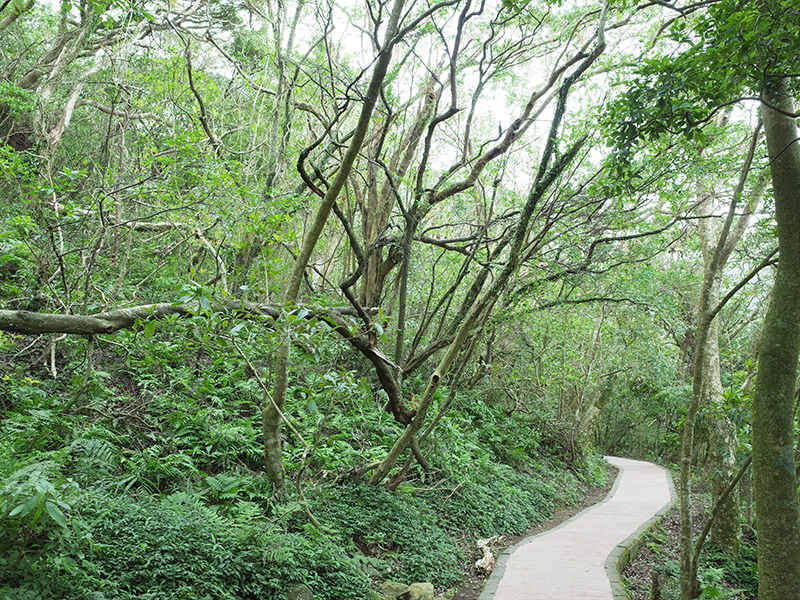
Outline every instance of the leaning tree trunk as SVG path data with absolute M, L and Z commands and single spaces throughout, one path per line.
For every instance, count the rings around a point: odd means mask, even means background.
M 392 48 L 397 42 L 398 25 L 405 0 L 395 0 L 387 27 L 384 46 L 376 62 L 354 134 L 340 166 L 318 209 L 315 219 L 306 236 L 294 265 L 284 297 L 284 302 L 289 308 L 296 303 L 304 273 L 317 242 L 321 235 L 334 204 L 351 172 L 354 163 L 364 141 L 376 102 L 391 60 Z M 262 432 L 265 451 L 265 470 L 277 493 L 282 495 L 285 491 L 284 471 L 282 457 L 280 427 L 288 383 L 288 369 L 291 345 L 288 323 L 281 323 L 285 335 L 276 355 L 274 384 L 272 397 L 264 405 L 262 411 Z
M 794 437 L 794 395 L 797 377 L 797 365 L 800 352 L 800 149 L 796 119 L 786 114 L 794 110 L 788 80 L 780 80 L 765 92 L 765 98 L 782 111 L 763 106 L 763 115 L 774 194 L 780 257 L 771 299 L 762 331 L 758 364 L 758 374 L 753 403 L 752 443 L 753 451 L 753 480 L 758 540 L 759 600 L 800 600 L 800 535 Z
M 586 137 L 579 139 L 565 152 L 559 156 L 556 155 L 558 135 L 566 110 L 567 99 L 573 85 L 600 56 L 606 48 L 605 35 L 605 23 L 608 7 L 606 2 L 600 14 L 595 47 L 587 54 L 570 75 L 564 77 L 557 94 L 558 99 L 550 127 L 550 131 L 541 156 L 538 171 L 525 204 L 518 217 L 505 265 L 487 291 L 476 301 L 458 327 L 453 339 L 430 378 L 421 397 L 416 415 L 375 470 L 369 480 L 371 484 L 377 485 L 386 478 L 402 453 L 410 443 L 424 423 L 426 416 L 435 395 L 451 365 L 478 321 L 491 312 L 500 294 L 504 292 L 511 275 L 515 273 L 521 262 L 521 253 L 534 212 L 540 200 L 576 157 L 586 141 Z

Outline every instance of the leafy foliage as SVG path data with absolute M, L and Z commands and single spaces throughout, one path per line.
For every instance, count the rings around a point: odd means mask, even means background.
M 460 577 L 457 551 L 439 524 L 431 508 L 410 493 L 398 496 L 379 487 L 362 484 L 339 486 L 320 495 L 315 501 L 320 503 L 316 511 L 321 518 L 334 527 L 351 554 L 362 554 L 368 557 L 382 556 L 386 558 L 382 566 L 384 577 L 402 581 L 423 581 L 432 577 L 436 585 L 447 587 L 458 581 Z
M 745 98 L 760 99 L 765 89 L 777 78 L 795 73 L 798 65 L 800 30 L 800 13 L 795 2 L 785 0 L 772 3 L 759 2 L 744 4 L 733 2 L 717 2 L 696 19 L 676 19 L 670 30 L 670 37 L 681 51 L 643 59 L 632 75 L 625 75 L 625 91 L 607 110 L 606 122 L 620 167 L 629 162 L 634 146 L 666 134 L 679 135 L 699 143 L 707 139 L 706 127 L 719 111 Z
M 556 163 L 578 138 L 587 144 L 535 208 L 517 272 L 458 357 L 460 376 L 444 382 L 433 404 L 438 426 L 419 442 L 429 467 L 413 462 L 393 493 L 359 483 L 369 465 L 384 458 L 403 429 L 386 411 L 386 379 L 376 378 L 376 366 L 389 367 L 411 412 L 436 360 L 474 302 L 511 260 L 508 245 L 540 156 L 541 122 L 547 115 L 558 86 L 594 44 L 597 10 L 559 1 L 500 0 L 473 11 L 444 2 L 403 34 L 411 50 L 392 64 L 351 178 L 311 258 L 300 306 L 281 306 L 287 275 L 319 204 L 310 184 L 325 190 L 353 133 L 371 62 L 360 53 L 330 37 L 332 23 L 356 24 L 361 34 L 382 29 L 388 4 L 321 8 L 301 2 L 266 16 L 249 3 L 173 1 L 164 5 L 104 0 L 37 4 L 3 21 L 0 97 L 0 308 L 78 316 L 149 303 L 196 303 L 198 308 L 159 320 L 143 319 L 128 330 L 86 338 L 0 334 L 0 516 L 3 550 L 0 595 L 11 598 L 281 598 L 290 582 L 305 581 L 322 598 L 360 598 L 382 577 L 455 584 L 460 576 L 458 540 L 526 530 L 606 475 L 596 449 L 670 460 L 675 452 L 689 369 L 697 249 L 687 242 L 693 178 L 729 170 L 741 141 L 706 124 L 718 107 L 745 94 L 758 94 L 774 75 L 797 72 L 797 7 L 789 0 L 777 0 L 774 11 L 725 0 L 676 20 L 666 32 L 674 54 L 651 48 L 638 64 L 611 52 L 582 75 L 554 143 Z M 291 375 L 279 441 L 287 474 L 298 486 L 276 496 L 265 474 L 261 416 L 275 373 L 277 348 L 291 348 Z M 627 41 L 660 24 L 660 6 L 614 3 L 608 40 L 624 31 Z M 600 160 L 593 131 L 608 76 L 617 81 L 618 96 L 599 120 L 613 147 L 611 169 Z M 269 315 L 222 311 L 218 302 L 234 298 L 269 305 Z M 699 165 L 696 148 L 712 139 L 730 149 Z M 358 265 L 366 270 L 346 303 L 339 283 Z M 342 327 L 314 313 L 345 303 L 365 310 L 341 311 Z M 750 334 L 727 357 L 732 371 L 742 370 Z M 581 422 L 605 398 L 611 403 L 595 429 Z M 445 77 L 424 55 L 449 55 L 453 77 Z M 756 249 L 771 248 L 773 233 L 763 218 Z M 747 401 L 729 401 L 747 431 Z M 370 346 L 370 361 L 353 349 L 354 335 Z M 407 24 L 428 9 L 415 4 L 403 18 Z M 302 164 L 311 178 L 300 185 L 297 170 Z M 450 43 L 457 26 L 463 41 Z
M 121 497 L 111 501 L 97 497 L 85 507 L 87 519 L 93 522 L 94 562 L 109 578 L 116 590 L 109 597 L 130 598 L 184 598 L 187 594 L 199 598 L 282 598 L 284 581 L 304 581 L 322 598 L 357 597 L 365 592 L 366 579 L 339 550 L 321 538 L 311 539 L 298 533 L 280 534 L 255 505 L 245 504 L 225 515 L 206 506 L 190 494 L 179 492 L 153 502 Z
M 457 537 L 518 532 L 550 514 L 556 504 L 579 499 L 578 479 L 540 449 L 527 419 L 505 419 L 500 412 L 482 403 L 451 412 L 430 440 L 436 472 L 414 474 L 397 492 L 339 479 L 383 453 L 398 431 L 374 400 L 368 385 L 356 372 L 299 372 L 286 414 L 312 447 L 307 457 L 310 481 L 305 497 L 322 530 L 308 526 L 299 497 L 276 502 L 268 481 L 259 473 L 261 450 L 257 424 L 261 391 L 239 362 L 221 359 L 230 351 L 224 340 L 209 338 L 202 344 L 190 336 L 198 324 L 191 320 L 147 338 L 142 331 L 123 334 L 124 346 L 105 346 L 94 358 L 94 372 L 103 373 L 98 387 L 88 386 L 76 405 L 81 414 L 62 410 L 69 386 L 81 386 L 81 376 L 56 384 L 27 377 L 5 376 L 0 464 L 5 474 L 0 512 L 4 561 L 0 576 L 4 597 L 75 598 L 282 598 L 289 582 L 303 581 L 321 598 L 365 597 L 371 580 L 389 578 L 451 586 L 460 581 L 463 557 L 456 543 Z M 301 368 L 324 366 L 330 349 L 320 348 Z M 287 460 L 301 461 L 303 446 L 295 439 L 287 442 Z M 76 370 L 86 347 L 76 343 L 71 350 Z

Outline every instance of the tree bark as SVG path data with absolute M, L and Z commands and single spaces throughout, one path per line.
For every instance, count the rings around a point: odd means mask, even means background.
M 173 315 L 185 316 L 197 313 L 201 308 L 200 303 L 195 301 L 181 304 L 161 303 L 125 308 L 89 315 L 32 312 L 24 310 L 0 310 L 0 330 L 18 334 L 33 335 L 57 333 L 81 335 L 109 334 L 132 327 L 138 322 L 145 322 Z M 220 302 L 210 301 L 210 308 L 217 312 L 229 313 L 238 312 L 271 317 L 274 321 L 281 316 L 281 307 L 276 304 L 261 304 L 228 298 Z M 350 307 L 345 306 L 325 308 L 306 306 L 308 319 L 316 317 L 327 320 L 340 320 L 342 315 L 355 316 L 355 311 Z
M 780 257 L 771 299 L 762 330 L 758 366 L 758 373 L 753 402 L 752 444 L 753 448 L 753 481 L 758 539 L 759 600 L 800 600 L 800 533 L 793 430 L 794 424 L 794 397 L 800 348 L 800 149 L 797 124 L 794 118 L 765 105 L 762 109 L 772 178 Z M 794 111 L 788 80 L 780 79 L 764 91 L 765 98 L 773 105 L 789 113 Z
M 741 538 L 741 520 L 738 490 L 727 493 L 725 501 L 720 500 L 738 471 L 736 456 L 737 441 L 735 427 L 722 405 L 723 391 L 721 376 L 719 338 L 720 319 L 714 318 L 710 323 L 706 340 L 702 368 L 700 374 L 701 380 L 700 405 L 706 407 L 709 439 L 709 450 L 706 467 L 711 484 L 712 505 L 720 504 L 710 535 L 710 542 L 732 557 L 738 554 Z M 704 262 L 704 270 L 715 268 L 716 272 L 710 273 L 711 287 L 709 298 L 709 308 L 719 304 L 723 270 L 730 255 L 748 227 L 752 215 L 760 201 L 766 180 L 762 174 L 758 179 L 755 189 L 743 214 L 732 228 L 726 239 L 721 239 L 717 218 L 702 218 L 698 224 L 700 245 Z M 701 181 L 698 185 L 699 211 L 703 214 L 714 214 L 715 203 L 712 187 Z M 760 122 L 752 136 L 750 149 L 740 181 L 747 177 L 761 127 Z M 713 262 L 716 243 L 723 244 L 717 263 Z M 727 123 L 727 116 L 723 116 L 723 123 Z
M 363 144 L 376 102 L 390 63 L 404 0 L 395 0 L 387 27 L 384 46 L 377 59 L 355 131 L 343 160 L 330 186 L 327 190 L 313 222 L 306 236 L 293 268 L 284 297 L 284 302 L 288 307 L 296 303 L 304 273 L 316 244 L 322 233 L 333 206 L 351 172 L 355 160 Z M 285 402 L 288 383 L 288 372 L 290 347 L 288 324 L 283 324 L 285 335 L 276 355 L 273 394 L 273 402 L 264 404 L 262 411 L 262 429 L 265 451 L 265 470 L 277 493 L 281 495 L 285 494 L 285 486 L 280 433 L 281 415 Z
M 33 0 L 28 0 L 23 4 L 18 4 L 9 8 L 7 12 L 0 22 L 0 32 L 4 31 L 17 21 L 18 18 L 34 7 L 35 1 Z
M 681 441 L 680 470 L 678 493 L 681 512 L 680 565 L 681 600 L 692 600 L 701 594 L 697 577 L 697 563 L 693 558 L 693 531 L 691 505 L 691 473 L 694 454 L 694 432 L 697 414 L 702 402 L 717 392 L 719 377 L 719 357 L 717 321 L 716 317 L 722 305 L 730 299 L 731 293 L 720 301 L 720 282 L 723 268 L 734 246 L 742 234 L 747 223 L 741 218 L 732 231 L 732 226 L 738 202 L 742 194 L 754 155 L 758 133 L 758 129 L 754 135 L 729 207 L 728 214 L 715 241 L 714 228 L 708 227 L 701 228 L 701 246 L 704 256 L 704 276 L 698 308 L 692 395 L 687 411 Z M 699 204 L 708 208 L 710 204 L 709 197 Z
M 706 361 L 707 375 L 701 402 L 708 408 L 709 450 L 707 465 L 711 485 L 712 505 L 717 504 L 737 471 L 736 456 L 737 437 L 733 424 L 722 405 L 723 391 L 720 374 L 719 333 L 719 324 L 716 318 L 711 324 L 708 339 L 709 348 Z M 741 539 L 741 528 L 740 501 L 737 489 L 729 493 L 719 509 L 710 532 L 710 542 L 730 556 L 738 555 Z

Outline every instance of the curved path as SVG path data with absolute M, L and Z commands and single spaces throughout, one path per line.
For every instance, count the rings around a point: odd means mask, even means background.
M 524 540 L 502 554 L 479 600 L 615 600 L 626 597 L 619 581 L 617 565 L 626 546 L 625 542 L 636 538 L 661 514 L 671 505 L 674 494 L 670 475 L 662 468 L 650 463 L 606 456 L 607 461 L 621 469 L 616 482 L 605 500 L 583 511 L 554 529 Z

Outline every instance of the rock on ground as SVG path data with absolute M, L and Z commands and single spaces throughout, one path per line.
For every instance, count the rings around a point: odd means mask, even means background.
M 288 600 L 314 600 L 313 594 L 309 587 L 302 583 L 293 583 L 288 585 L 287 596 Z
M 408 587 L 408 590 L 405 597 L 409 600 L 433 600 L 434 596 L 434 586 L 430 583 L 414 583 Z
M 405 584 L 393 581 L 384 581 L 379 588 L 379 594 L 385 599 L 392 600 L 404 594 L 408 591 L 409 587 Z

